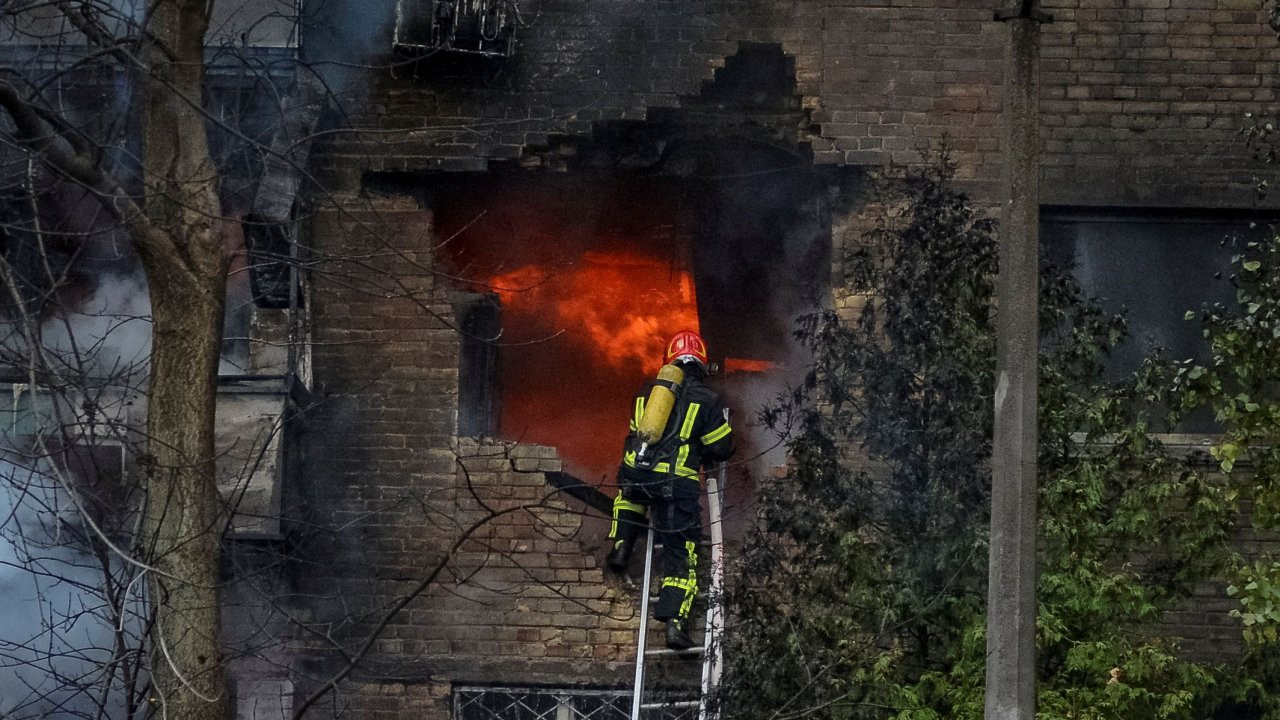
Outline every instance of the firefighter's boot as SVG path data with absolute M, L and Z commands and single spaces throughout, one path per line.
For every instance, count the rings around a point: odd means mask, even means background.
M 666 630 L 666 647 L 673 650 L 685 650 L 693 647 L 694 642 L 685 629 L 687 620 L 676 618 L 672 618 L 667 621 Z
M 617 539 L 611 551 L 607 555 L 605 563 L 608 570 L 620 574 L 625 573 L 629 565 L 633 544 L 624 539 Z

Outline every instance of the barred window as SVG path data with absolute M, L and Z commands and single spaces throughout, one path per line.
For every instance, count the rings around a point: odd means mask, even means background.
M 560 689 L 548 688 L 455 686 L 453 698 L 453 720 L 629 720 L 632 693 L 628 690 Z M 646 720 L 696 720 L 698 708 L 681 706 L 643 712 Z

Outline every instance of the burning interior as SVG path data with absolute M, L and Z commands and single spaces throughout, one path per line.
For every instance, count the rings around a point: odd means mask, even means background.
M 458 434 L 557 447 L 567 473 L 591 485 L 612 484 L 626 430 L 631 394 L 659 367 L 663 342 L 675 331 L 694 328 L 704 336 L 722 373 L 714 381 L 728 397 L 740 429 L 751 430 L 756 412 L 802 374 L 805 364 L 792 338 L 793 319 L 829 302 L 833 217 L 842 217 L 859 184 L 858 170 L 816 167 L 802 138 L 809 125 L 795 86 L 794 62 L 777 45 L 743 45 L 696 97 L 686 99 L 681 108 L 651 109 L 645 121 L 597 121 L 590 138 L 553 139 L 544 154 L 486 173 L 378 174 L 365 177 L 367 190 L 413 195 L 432 212 L 436 255 L 453 288 L 462 342 Z M 777 441 L 762 432 L 742 432 L 737 477 L 756 475 L 783 461 Z
M 419 187 L 433 212 L 437 255 L 453 283 L 463 346 L 458 433 L 557 447 L 569 474 L 592 485 L 612 484 L 626 428 L 632 393 L 659 367 L 664 340 L 679 329 L 696 329 L 706 338 L 721 375 L 714 380 L 732 403 L 739 428 L 748 429 L 756 411 L 804 370 L 791 334 L 793 318 L 821 305 L 829 293 L 831 181 L 782 152 L 702 147 L 686 175 L 593 170 L 565 173 L 513 173 L 425 179 Z M 744 470 L 753 475 L 781 461 L 768 437 L 743 432 Z

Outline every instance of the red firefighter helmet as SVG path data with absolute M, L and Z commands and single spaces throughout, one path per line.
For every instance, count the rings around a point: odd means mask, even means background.
M 669 364 L 690 361 L 697 361 L 704 371 L 708 368 L 709 359 L 705 343 L 698 333 L 690 330 L 684 330 L 674 335 L 667 343 L 664 358 L 664 364 Z

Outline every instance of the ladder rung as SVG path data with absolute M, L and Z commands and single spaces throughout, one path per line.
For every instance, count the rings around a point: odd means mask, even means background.
M 705 538 L 695 543 L 699 549 L 708 549 L 712 544 L 710 540 Z M 656 551 L 664 548 L 664 543 L 659 541 L 654 543 L 653 549 Z
M 679 650 L 667 648 L 659 649 L 645 650 L 645 657 L 679 656 L 698 656 L 704 654 L 704 649 L 701 645 Z
M 684 701 L 663 702 L 649 703 L 641 703 L 640 710 L 684 709 L 690 709 L 700 707 L 700 700 L 686 700 Z
M 651 617 L 646 627 L 649 632 L 656 632 L 665 629 L 667 622 L 659 620 Z M 700 630 L 704 629 L 705 621 L 705 617 L 700 616 L 689 618 L 692 622 L 686 629 L 690 631 Z

